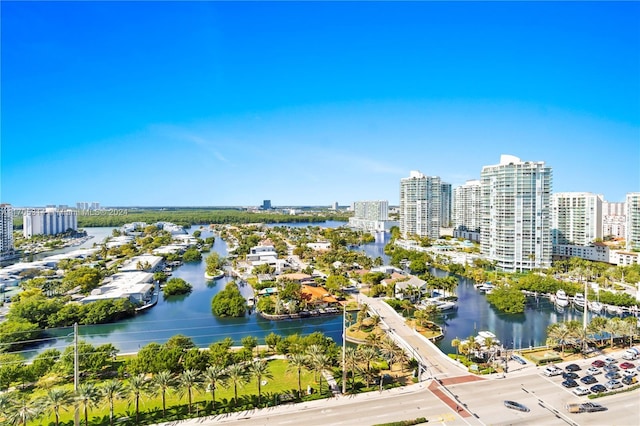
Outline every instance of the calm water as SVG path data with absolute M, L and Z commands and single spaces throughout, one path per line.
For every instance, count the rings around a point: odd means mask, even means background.
M 243 318 L 224 319 L 214 317 L 211 311 L 211 301 L 214 295 L 223 288 L 228 281 L 226 277 L 218 281 L 208 282 L 204 279 L 205 260 L 195 263 L 185 264 L 173 273 L 174 277 L 183 278 L 194 286 L 191 295 L 174 297 L 165 300 L 161 296 L 157 306 L 133 318 L 113 324 L 80 327 L 81 337 L 94 345 L 112 343 L 122 352 L 133 352 L 150 342 L 162 343 L 175 334 L 183 334 L 191 337 L 198 346 L 204 347 L 230 336 L 237 345 L 244 336 L 254 336 L 260 339 L 272 332 L 283 335 L 296 333 L 307 334 L 320 330 L 341 344 L 342 316 L 273 322 L 264 320 L 253 313 Z M 511 348 L 545 345 L 547 327 L 555 322 L 573 319 L 582 320 L 582 313 L 568 306 L 563 313 L 558 313 L 551 302 L 544 298 L 529 298 L 525 314 L 509 315 L 498 313 L 487 303 L 485 295 L 476 290 L 468 279 L 460 278 L 457 290 L 459 305 L 457 312 L 443 315 L 438 321 L 446 329 L 445 338 L 436 344 L 445 352 L 455 352 L 450 343 L 455 338 L 463 339 L 482 330 L 492 331 L 502 343 Z M 56 330 L 52 333 L 55 337 L 43 343 L 37 350 L 27 351 L 24 355 L 31 357 L 46 348 L 55 347 L 62 350 L 72 343 L 71 328 Z M 358 248 L 374 258 L 380 256 L 388 263 L 388 257 L 382 252 L 390 234 L 378 233 L 375 242 Z M 333 227 L 343 226 L 344 222 L 285 224 L 292 227 L 318 226 Z M 227 253 L 226 243 L 217 237 L 213 249 L 224 257 Z M 110 235 L 113 228 L 88 228 L 88 232 L 106 236 Z M 84 244 L 89 247 L 103 240 L 97 236 Z M 203 227 L 202 239 L 214 234 Z M 432 270 L 435 275 L 444 276 L 447 272 Z M 190 234 L 200 226 L 195 226 L 189 230 Z
M 141 347 L 151 342 L 163 343 L 175 334 L 183 334 L 193 339 L 197 346 L 204 347 L 230 336 L 238 346 L 243 337 L 254 336 L 262 340 L 269 333 L 288 335 L 297 333 L 304 334 L 321 331 L 339 343 L 342 337 L 342 316 L 334 316 L 301 320 L 267 321 L 253 313 L 242 318 L 216 318 L 211 311 L 211 300 L 230 280 L 226 277 L 217 281 L 207 282 L 204 277 L 205 267 L 204 259 L 209 253 L 203 253 L 203 261 L 185 264 L 173 272 L 173 277 L 182 278 L 193 285 L 193 292 L 189 295 L 172 297 L 166 300 L 161 296 L 156 306 L 130 319 L 111 324 L 88 326 L 80 326 L 80 337 L 93 345 L 111 343 L 124 353 L 137 351 Z M 53 347 L 63 350 L 72 343 L 71 328 L 57 329 L 52 333 L 55 337 L 42 344 L 38 349 L 25 352 L 25 356 L 32 357 L 42 350 Z M 220 238 L 216 238 L 213 250 L 224 256 L 228 255 L 226 243 Z M 203 228 L 201 238 L 213 235 L 210 230 Z M 190 233 L 200 227 L 191 227 Z

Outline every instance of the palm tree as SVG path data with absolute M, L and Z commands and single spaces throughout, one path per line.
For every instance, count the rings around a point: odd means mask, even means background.
M 148 382 L 146 378 L 145 374 L 142 373 L 131 377 L 127 385 L 127 391 L 129 394 L 131 399 L 133 399 L 135 406 L 135 412 L 136 424 L 140 423 L 139 422 L 139 403 L 140 397 L 143 392 L 147 391 L 148 387 Z
M 560 345 L 561 347 L 562 356 L 564 356 L 564 349 L 566 344 L 570 337 L 571 331 L 565 322 L 561 322 L 559 323 L 555 323 L 550 325 L 547 329 L 548 342 L 552 343 L 553 346 Z
M 602 335 L 605 331 L 605 328 L 608 320 L 604 317 L 600 316 L 595 316 L 589 323 L 587 328 L 590 333 L 594 336 L 600 335 L 602 337 Z M 600 344 L 602 344 L 602 340 L 601 338 Z
M 300 398 L 302 394 L 301 385 L 301 373 L 303 368 L 306 369 L 308 368 L 308 363 L 309 363 L 307 355 L 300 353 L 291 353 L 287 356 L 288 362 L 287 369 L 293 369 L 297 371 L 298 385 L 298 397 Z
M 332 360 L 330 356 L 324 353 L 315 353 L 312 355 L 310 354 L 309 360 L 312 367 L 317 374 L 319 378 L 319 393 L 323 392 L 322 391 L 322 381 L 323 373 L 324 369 L 329 368 L 332 364 Z
M 388 361 L 390 370 L 392 370 L 394 361 L 396 360 L 396 355 L 398 351 L 399 347 L 393 339 L 387 337 L 382 340 L 382 345 L 381 343 L 380 351 L 383 357 Z
M 262 378 L 273 379 L 273 375 L 269 370 L 269 366 L 266 360 L 256 360 L 248 365 L 248 370 L 250 375 L 256 378 L 257 382 L 258 390 L 258 403 L 260 406 L 261 400 L 261 392 Z
M 352 389 L 354 388 L 355 376 L 355 371 L 354 371 L 358 364 L 359 359 L 359 355 L 356 348 L 350 346 L 345 349 L 345 367 L 350 371 L 351 375 L 351 385 Z
M 167 392 L 173 389 L 176 385 L 175 378 L 172 373 L 168 370 L 163 370 L 153 375 L 151 382 L 151 386 L 154 392 L 155 393 L 160 391 L 162 399 L 162 404 L 163 418 L 166 417 L 166 396 Z
M 100 392 L 98 388 L 92 383 L 81 383 L 78 387 L 76 395 L 76 399 L 77 403 L 83 407 L 85 423 L 85 426 L 88 426 L 88 412 L 89 408 L 95 407 L 100 400 Z
M 357 349 L 360 361 L 366 363 L 366 370 L 369 371 L 371 362 L 372 361 L 378 358 L 378 351 L 375 347 L 369 346 L 359 346 Z
M 40 409 L 32 404 L 27 402 L 26 399 L 23 399 L 22 404 L 13 406 L 13 410 L 7 414 L 7 418 L 8 422 L 13 425 L 19 425 L 26 426 L 28 422 L 36 418 L 41 414 Z
M 456 336 L 451 342 L 451 346 L 455 348 L 456 350 L 456 356 L 460 355 L 459 354 L 459 348 L 461 341 Z
M 55 425 L 59 426 L 59 417 L 60 409 L 68 405 L 72 402 L 72 394 L 69 390 L 61 388 L 52 388 L 54 389 L 49 389 L 45 395 L 38 399 L 37 405 L 42 408 L 43 411 L 51 411 L 55 416 Z
M 219 366 L 213 365 L 210 366 L 204 371 L 203 376 L 205 382 L 210 390 L 212 397 L 213 408 L 215 411 L 215 391 L 217 386 L 220 385 L 225 386 L 226 374 L 226 369 Z
M 623 318 L 621 322 L 621 328 L 622 334 L 629 337 L 629 347 L 631 348 L 633 345 L 633 339 L 636 334 L 638 329 L 637 322 L 637 318 L 633 316 L 628 316 L 630 317 Z
M 365 339 L 368 345 L 373 346 L 378 348 L 381 343 L 382 339 L 381 334 L 374 332 L 376 331 L 371 331 L 373 332 L 368 333 Z
M 244 385 L 248 381 L 247 370 L 245 365 L 241 363 L 237 363 L 230 365 L 227 369 L 227 375 L 229 382 L 233 384 L 234 390 L 234 405 L 237 405 L 237 387 Z
M 604 328 L 604 331 L 609 334 L 610 338 L 610 346 L 613 350 L 614 344 L 614 336 L 620 332 L 620 323 L 621 321 L 619 317 L 615 317 L 608 320 Z
M 123 398 L 124 394 L 124 387 L 121 381 L 115 379 L 111 379 L 113 380 L 106 381 L 100 389 L 103 399 L 107 400 L 109 404 L 110 412 L 110 425 L 113 426 L 114 412 L 114 400 Z
M 6 416 L 10 413 L 12 408 L 15 407 L 15 402 L 11 393 L 7 392 L 3 393 L 0 393 L 0 422 L 6 420 Z
M 190 369 L 182 372 L 178 377 L 179 394 L 180 398 L 187 392 L 188 398 L 188 413 L 191 414 L 192 400 L 192 391 L 200 386 L 201 382 L 200 375 L 200 371 L 194 369 Z

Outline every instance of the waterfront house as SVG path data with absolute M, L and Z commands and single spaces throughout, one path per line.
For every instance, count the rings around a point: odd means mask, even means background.
M 403 281 L 397 281 L 395 284 L 395 297 L 398 299 L 408 299 L 415 303 L 420 297 L 426 293 L 427 289 L 426 281 L 414 276 L 410 276 L 409 280 Z
M 325 308 L 335 306 L 339 304 L 337 299 L 328 292 L 329 291 L 322 287 L 315 287 L 306 285 L 302 285 L 301 290 L 301 294 L 303 299 L 307 300 L 307 306 L 312 309 Z

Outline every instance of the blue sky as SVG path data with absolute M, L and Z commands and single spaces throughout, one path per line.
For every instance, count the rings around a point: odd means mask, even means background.
M 276 2 L 1 2 L 1 201 L 23 206 L 98 201 L 107 206 L 159 206 L 259 205 L 266 198 L 276 205 L 327 205 L 337 200 L 342 206 L 362 199 L 388 199 L 392 205 L 399 201 L 399 180 L 413 170 L 440 177 L 456 186 L 479 176 L 482 166 L 496 163 L 505 152 L 532 161 L 544 161 L 553 168 L 553 191 L 589 191 L 604 194 L 608 201 L 623 201 L 625 193 L 640 189 L 640 3 L 463 2 Z

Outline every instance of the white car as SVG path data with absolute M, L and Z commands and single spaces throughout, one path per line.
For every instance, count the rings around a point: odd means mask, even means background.
M 591 367 L 587 369 L 587 374 L 591 375 L 595 375 L 602 374 L 602 370 L 596 367 Z
M 623 372 L 623 376 L 637 376 L 638 374 L 638 372 L 636 370 L 630 369 Z
M 548 377 L 560 375 L 564 372 L 560 368 L 553 366 L 548 366 L 543 370 L 542 374 Z
M 588 395 L 590 392 L 591 391 L 587 388 L 582 386 L 578 386 L 572 391 L 575 395 L 579 396 Z

